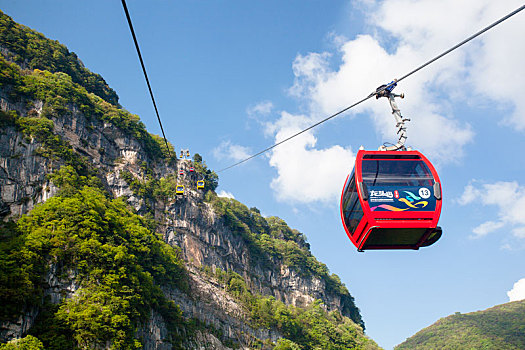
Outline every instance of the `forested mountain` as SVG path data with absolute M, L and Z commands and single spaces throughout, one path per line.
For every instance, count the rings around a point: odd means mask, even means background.
M 287 349 L 377 349 L 377 345 L 364 335 L 364 324 L 358 309 L 344 284 L 311 254 L 305 236 L 277 217 L 263 217 L 256 208 L 249 208 L 238 201 L 217 196 L 218 177 L 197 153 L 190 159 L 170 158 L 162 138 L 148 133 L 138 118 L 120 107 L 117 95 L 99 75 L 89 72 L 68 48 L 14 21 L 0 11 L 0 306 L 0 349 L 72 349 L 76 348 L 147 349 L 197 348 L 218 349 L 240 348 Z M 175 194 L 177 185 L 185 185 L 183 196 Z M 205 189 L 197 189 L 196 180 L 205 179 Z
M 399 350 L 404 349 L 494 349 L 502 350 L 507 349 L 525 349 L 525 299 L 500 305 L 481 311 L 464 314 L 458 313 L 441 319 L 432 325 L 420 331 L 395 348 Z

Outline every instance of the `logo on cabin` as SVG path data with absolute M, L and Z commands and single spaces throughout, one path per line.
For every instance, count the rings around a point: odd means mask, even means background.
M 391 191 L 377 190 L 371 190 L 370 193 L 370 197 L 374 197 L 389 198 L 393 198 L 393 194 Z
M 371 204 L 370 209 L 372 211 L 431 211 L 435 209 L 435 200 L 431 196 L 431 190 L 425 187 L 413 188 L 415 187 L 408 188 L 410 187 L 401 188 L 391 191 L 386 188 L 376 187 L 375 189 L 370 191 L 370 200 Z
M 422 198 L 409 191 L 402 191 L 406 194 L 405 199 L 412 203 L 413 202 L 421 199 Z

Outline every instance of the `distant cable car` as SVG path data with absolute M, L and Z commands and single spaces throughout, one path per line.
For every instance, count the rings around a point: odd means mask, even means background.
M 177 195 L 184 194 L 184 185 L 177 185 L 176 188 L 176 193 Z
M 182 169 L 180 170 L 179 171 L 179 175 L 184 175 L 184 171 Z
M 347 178 L 342 192 L 340 208 L 343 225 L 348 236 L 359 251 L 371 249 L 416 249 L 433 244 L 441 237 L 442 229 L 437 226 L 442 206 L 441 182 L 435 169 L 427 158 L 417 151 L 370 151 L 360 150 L 357 154 L 354 170 Z
M 205 181 L 203 180 L 198 180 L 197 183 L 197 189 L 203 189 L 205 184 Z
M 194 172 L 195 171 L 194 167 L 190 167 L 189 170 L 190 172 Z

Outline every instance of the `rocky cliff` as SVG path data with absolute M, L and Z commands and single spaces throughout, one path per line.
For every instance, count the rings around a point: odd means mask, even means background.
M 137 117 L 120 108 L 116 95 L 99 76 L 93 75 L 64 47 L 27 28 L 14 23 L 7 15 L 1 13 L 0 93 L 0 217 L 7 226 L 32 213 L 35 207 L 55 197 L 75 196 L 78 191 L 65 174 L 68 170 L 84 187 L 91 183 L 108 198 L 123 198 L 136 214 L 154 223 L 150 228 L 178 253 L 183 262 L 184 284 L 164 284 L 155 279 L 165 298 L 180 309 L 182 318 L 168 322 L 169 314 L 153 307 L 129 327 L 135 332 L 129 337 L 141 340 L 138 346 L 146 349 L 197 348 L 223 349 L 230 348 L 310 348 L 316 340 L 304 326 L 326 319 L 327 330 L 319 330 L 319 339 L 332 338 L 324 348 L 346 348 L 348 343 L 357 348 L 375 348 L 376 344 L 363 335 L 364 324 L 353 299 L 344 285 L 311 255 L 304 236 L 275 217 L 264 219 L 255 208 L 249 209 L 236 201 L 217 197 L 214 191 L 218 179 L 197 154 L 192 160 L 168 157 L 168 151 L 157 136 L 149 134 Z M 38 318 L 93 289 L 86 274 L 59 254 L 42 257 L 44 267 L 38 277 L 38 288 L 32 287 L 37 300 L 9 306 L 14 312 L 3 314 L 0 326 L 0 342 L 20 338 L 40 327 Z M 83 338 L 66 317 L 59 326 L 75 338 L 77 347 L 124 348 L 111 337 L 107 340 Z M 49 63 L 54 52 L 61 52 L 69 64 Z M 46 49 L 41 52 L 30 52 L 28 42 L 37 40 Z M 83 86 L 83 74 L 98 77 L 96 83 Z M 205 178 L 206 188 L 197 190 L 195 181 Z M 5 248 L 1 259 L 6 262 L 12 252 Z M 184 185 L 184 195 L 177 195 L 174 187 Z M 13 235 L 1 234 L 6 247 Z

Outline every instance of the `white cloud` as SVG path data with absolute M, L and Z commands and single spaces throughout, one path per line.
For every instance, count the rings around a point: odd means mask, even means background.
M 473 64 L 469 77 L 477 92 L 486 96 L 494 101 L 498 101 L 498 105 L 511 108 L 511 114 L 504 119 L 504 123 L 521 131 L 525 130 L 525 101 L 520 91 L 524 88 L 524 81 L 516 77 L 523 77 L 525 73 L 523 62 L 525 55 L 525 42 L 522 36 L 524 29 L 524 13 L 519 13 L 485 35 L 483 39 L 483 47 Z M 522 1 L 507 0 L 501 2 L 487 1 L 482 17 L 488 22 L 490 18 L 499 18 L 522 5 Z
M 525 68 L 522 62 L 525 55 L 525 41 L 521 40 L 524 28 L 523 13 L 519 13 L 427 68 L 427 73 L 435 76 L 436 82 L 463 95 L 467 101 L 470 90 L 491 99 L 501 106 L 510 105 L 513 110 L 505 121 L 521 130 L 525 129 L 525 103 L 520 91 L 524 86 L 523 80 L 516 78 L 525 75 Z M 494 1 L 490 0 L 464 0 L 460 2 L 453 0 L 434 1 L 430 0 L 390 0 L 381 3 L 378 10 L 372 16 L 374 22 L 383 30 L 399 40 L 399 47 L 416 50 L 421 61 L 429 59 L 484 27 L 523 5 L 521 0 Z
M 256 121 L 262 128 L 263 132 L 266 137 L 273 137 L 272 130 L 272 126 L 271 117 L 274 111 L 274 104 L 270 101 L 263 101 L 251 106 L 246 109 L 246 112 L 249 118 Z
M 246 158 L 250 156 L 250 148 L 239 145 L 232 144 L 231 141 L 224 141 L 213 150 L 213 154 L 216 159 L 221 160 L 226 159 L 230 159 L 234 161 L 239 161 Z
M 349 40 L 334 33 L 329 34 L 338 50 L 334 52 L 312 52 L 298 55 L 293 63 L 294 82 L 288 93 L 302 100 L 308 109 L 305 117 L 283 112 L 276 122 L 266 124 L 265 132 L 275 137 L 276 142 L 317 121 L 320 115 L 327 116 L 366 96 L 380 84 L 401 76 L 521 5 L 519 0 L 500 2 L 488 0 L 467 0 L 459 2 L 455 0 L 393 0 L 385 1 L 363 0 L 357 4 L 364 9 L 370 34 L 363 34 Z M 511 112 L 504 122 L 518 129 L 525 129 L 525 100 L 521 96 L 524 87 L 525 66 L 521 62 L 525 56 L 525 41 L 519 37 L 525 28 L 523 20 L 513 18 L 401 82 L 396 92 L 404 92 L 408 99 L 397 101 L 404 116 L 410 118 L 407 144 L 421 150 L 436 163 L 456 162 L 463 157 L 465 145 L 474 140 L 474 129 L 454 113 L 453 104 L 458 103 L 492 104 L 496 108 L 507 108 Z M 273 150 L 270 163 L 278 172 L 271 185 L 279 199 L 306 202 L 335 200 L 346 175 L 352 167 L 353 154 L 350 148 L 335 146 L 323 149 L 316 148 L 316 139 L 312 131 Z M 378 101 L 370 100 L 349 111 L 348 114 L 362 113 L 369 116 L 383 141 L 395 143 L 397 139 L 394 120 L 386 99 Z M 476 237 L 488 234 L 508 224 L 519 226 L 521 221 L 516 209 L 504 204 L 494 204 L 500 206 L 498 219 L 483 223 L 474 229 Z M 472 188 L 472 193 L 466 191 L 459 201 L 467 205 L 480 195 Z M 520 236 L 523 232 L 516 228 L 515 237 Z M 497 197 L 497 192 L 491 191 L 493 198 Z M 323 172 L 327 169 L 332 169 L 328 175 Z M 486 205 L 491 204 L 485 196 Z M 311 190 L 314 185 L 320 190 Z
M 235 199 L 234 195 L 232 193 L 222 190 L 221 190 L 216 194 L 220 197 L 223 197 L 233 199 Z
M 295 78 L 294 85 L 288 90 L 292 95 L 300 97 L 308 97 L 317 84 L 321 83 L 325 78 L 329 71 L 327 59 L 332 55 L 324 51 L 324 53 L 310 53 L 306 56 L 298 55 L 295 59 L 292 66 Z
M 252 106 L 251 106 L 247 108 L 247 113 L 249 117 L 257 118 L 259 116 L 265 116 L 271 113 L 274 107 L 273 103 L 270 101 L 264 101 Z
M 460 198 L 455 201 L 459 203 L 459 204 L 464 205 L 472 203 L 476 198 L 480 196 L 479 189 L 475 187 L 472 184 L 468 184 L 465 188 L 464 192 Z
M 331 114 L 366 96 L 376 88 L 379 83 L 386 83 L 395 77 L 396 72 L 407 72 L 423 61 L 419 46 L 412 47 L 408 46 L 400 47 L 392 54 L 382 47 L 377 39 L 369 35 L 361 35 L 355 39 L 347 42 L 340 47 L 340 53 L 342 57 L 342 63 L 335 71 L 328 68 L 327 55 L 310 54 L 306 56 L 299 56 L 294 63 L 294 72 L 296 79 L 292 90 L 296 93 L 300 91 L 302 95 L 310 99 L 312 111 L 326 115 Z M 397 101 L 403 115 L 411 119 L 408 125 L 408 144 L 423 150 L 432 158 L 444 162 L 458 160 L 462 155 L 462 147 L 472 140 L 474 134 L 470 125 L 454 119 L 452 115 L 444 115 L 451 109 L 439 99 L 435 91 L 439 91 L 438 81 L 441 76 L 432 71 L 422 73 L 404 81 L 398 91 L 406 93 L 409 97 L 406 101 Z M 394 118 L 385 99 L 378 101 L 370 100 L 354 108 L 350 113 L 366 112 L 372 119 L 376 129 L 382 136 L 385 141 L 397 142 Z
M 474 181 L 465 187 L 463 194 L 457 201 L 460 204 L 465 205 L 474 203 L 478 203 L 485 206 L 494 206 L 498 209 L 496 213 L 497 220 L 488 220 L 482 223 L 472 230 L 474 234 L 473 238 L 479 238 L 506 226 L 512 227 L 511 232 L 515 238 L 525 238 L 525 186 L 521 186 L 516 182 L 498 182 L 490 184 L 484 184 Z
M 316 201 L 327 202 L 332 202 L 339 196 L 346 177 L 353 167 L 355 157 L 352 151 L 337 145 L 323 149 L 315 149 L 316 139 L 311 132 L 307 132 L 283 144 L 272 151 L 270 165 L 277 168 L 278 176 L 272 180 L 271 187 L 275 192 L 278 200 L 305 203 Z M 276 141 L 301 130 L 297 127 L 289 127 L 280 130 L 276 135 Z
M 514 284 L 512 289 L 506 293 L 509 298 L 510 303 L 511 302 L 525 299 L 525 278 L 522 278 Z
M 478 238 L 484 236 L 501 228 L 506 224 L 503 222 L 486 221 L 475 228 L 473 229 L 473 233 L 476 235 L 471 238 Z
M 514 237 L 519 238 L 525 238 L 525 226 L 523 227 L 519 227 L 512 230 L 512 233 Z

